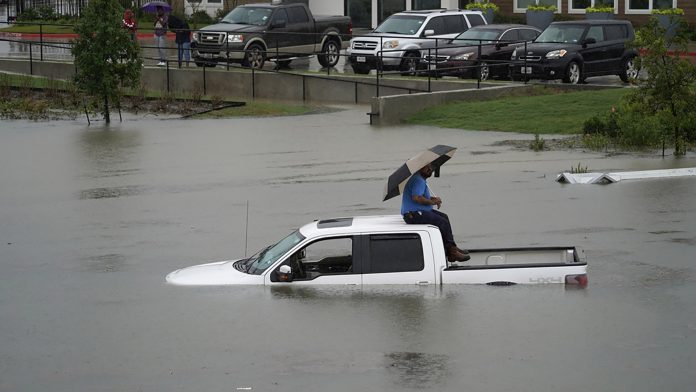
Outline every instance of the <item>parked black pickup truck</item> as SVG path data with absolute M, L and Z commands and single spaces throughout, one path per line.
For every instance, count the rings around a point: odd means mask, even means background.
M 270 4 L 249 4 L 236 7 L 217 24 L 208 26 L 194 33 L 192 45 L 194 59 L 198 66 L 213 66 L 219 62 L 235 62 L 247 67 L 261 68 L 266 60 L 276 61 L 280 65 L 287 65 L 295 58 L 317 54 L 320 64 L 325 67 L 335 66 L 339 59 L 341 50 L 350 40 L 352 32 L 352 24 L 349 16 L 313 16 L 309 8 L 303 3 L 286 4 L 279 1 L 274 1 Z

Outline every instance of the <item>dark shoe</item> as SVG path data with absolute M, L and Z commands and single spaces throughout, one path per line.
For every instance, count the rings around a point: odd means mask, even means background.
M 460 251 L 457 247 L 453 246 L 449 248 L 448 247 L 447 257 L 450 262 L 461 262 L 470 260 L 470 256 Z

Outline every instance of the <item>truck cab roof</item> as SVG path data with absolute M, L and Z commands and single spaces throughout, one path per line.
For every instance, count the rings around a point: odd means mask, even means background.
M 363 216 L 332 218 L 314 221 L 305 225 L 300 228 L 300 232 L 307 237 L 314 237 L 328 235 L 337 235 L 344 234 L 349 235 L 361 233 L 367 233 L 410 231 L 426 228 L 431 228 L 438 229 L 434 226 L 426 225 L 410 225 L 406 224 L 401 215 L 382 215 L 378 216 Z

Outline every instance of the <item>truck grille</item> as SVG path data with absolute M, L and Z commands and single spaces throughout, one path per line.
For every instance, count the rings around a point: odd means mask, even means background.
M 376 49 L 378 44 L 376 42 L 366 41 L 356 41 L 354 42 L 353 43 L 353 49 L 364 50 L 372 50 Z
M 226 34 L 217 32 L 208 32 L 200 31 L 200 38 L 199 43 L 202 45 L 219 45 L 223 43 L 225 39 Z
M 425 61 L 429 63 L 436 62 L 440 63 L 449 60 L 450 56 L 442 55 L 425 55 L 424 57 Z
M 539 61 L 541 60 L 541 56 L 519 56 L 518 58 L 519 60 L 534 61 Z

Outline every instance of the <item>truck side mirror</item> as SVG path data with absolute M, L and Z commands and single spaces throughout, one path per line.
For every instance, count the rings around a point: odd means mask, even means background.
M 279 20 L 275 20 L 272 22 L 270 27 L 273 29 L 276 28 L 282 28 L 286 27 L 287 23 L 286 20 L 282 19 L 277 19 Z
M 424 32 L 424 36 L 426 37 L 431 36 L 435 34 L 434 30 L 425 30 Z

